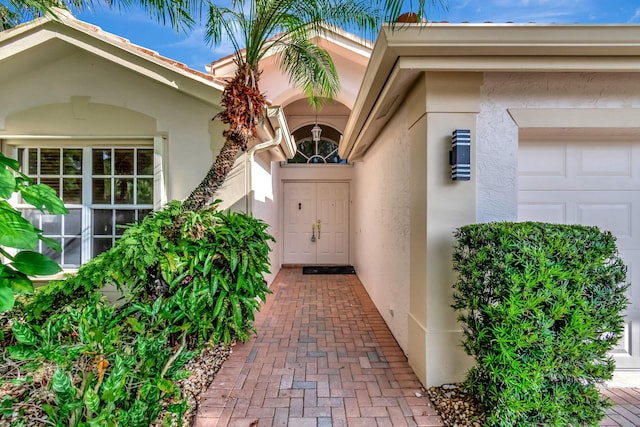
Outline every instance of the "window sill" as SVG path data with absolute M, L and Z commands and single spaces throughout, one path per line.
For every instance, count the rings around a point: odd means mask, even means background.
M 31 277 L 32 282 L 36 286 L 42 286 L 46 284 L 51 281 L 60 280 L 64 280 L 67 276 L 72 275 L 77 273 L 78 268 L 65 268 L 62 272 L 52 275 L 47 276 L 43 276 Z

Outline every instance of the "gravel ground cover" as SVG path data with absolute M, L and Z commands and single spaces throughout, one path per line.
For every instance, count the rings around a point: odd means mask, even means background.
M 473 397 L 465 392 L 461 384 L 446 384 L 439 387 L 432 387 L 427 390 L 428 394 L 431 400 L 446 426 L 451 427 L 481 427 L 484 423 L 484 414 L 478 408 L 477 403 Z

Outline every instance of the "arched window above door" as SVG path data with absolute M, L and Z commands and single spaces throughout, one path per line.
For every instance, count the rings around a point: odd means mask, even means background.
M 340 134 L 337 130 L 327 126 L 320 126 L 322 130 L 321 136 L 318 141 L 313 141 L 311 130 L 314 125 L 309 125 L 296 130 L 293 134 L 297 142 L 297 151 L 295 157 L 288 160 L 288 164 L 347 164 L 346 160 L 339 157 L 337 139 L 339 142 Z

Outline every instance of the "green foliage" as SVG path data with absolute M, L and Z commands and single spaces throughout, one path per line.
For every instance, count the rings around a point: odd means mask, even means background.
M 596 386 L 611 377 L 615 364 L 608 353 L 621 337 L 623 330 L 623 311 L 627 305 L 625 278 L 626 268 L 618 256 L 614 237 L 593 227 L 536 223 L 493 223 L 468 225 L 457 230 L 453 268 L 460 273 L 454 288 L 454 304 L 464 328 L 465 338 L 463 344 L 467 353 L 475 358 L 477 365 L 468 372 L 466 385 L 479 400 L 486 412 L 488 426 L 539 425 L 559 426 L 597 425 L 608 404 L 600 395 Z
M 84 304 L 84 297 L 108 284 L 115 284 L 123 293 L 126 300 L 125 306 L 135 307 L 149 316 L 164 318 L 167 328 L 185 328 L 191 338 L 203 342 L 214 336 L 214 340 L 228 343 L 235 339 L 246 340 L 252 330 L 254 312 L 269 291 L 263 276 L 269 268 L 268 241 L 274 239 L 266 233 L 267 224 L 250 216 L 211 209 L 187 213 L 188 217 L 176 241 L 168 239 L 163 232 L 181 212 L 181 205 L 175 201 L 162 211 L 151 213 L 141 224 L 128 228 L 114 247 L 81 267 L 75 276 L 39 289 L 32 301 L 22 309 L 28 320 L 41 321 L 69 304 Z
M 140 313 L 135 309 L 119 310 L 102 302 L 97 302 L 80 309 L 70 308 L 53 316 L 39 327 L 29 326 L 20 322 L 14 322 L 12 329 L 16 344 L 7 349 L 13 358 L 37 363 L 54 362 L 58 366 L 49 385 L 56 398 L 56 403 L 42 406 L 51 421 L 60 426 L 97 425 L 134 425 L 147 426 L 156 419 L 161 409 L 160 402 L 167 395 L 180 397 L 180 391 L 173 386 L 174 375 L 194 353 L 182 348 L 173 352 L 167 341 L 170 332 L 154 336 L 150 334 L 139 335 L 124 319 L 128 316 Z M 147 324 L 146 328 L 150 330 L 160 328 L 153 319 L 143 317 L 141 321 Z M 176 353 L 185 355 L 175 358 Z
M 33 180 L 20 172 L 18 162 L 5 156 L 0 152 L 0 256 L 9 262 L 0 264 L 0 311 L 10 310 L 14 304 L 14 294 L 29 293 L 33 291 L 33 285 L 29 276 L 50 275 L 61 271 L 60 267 L 51 259 L 39 253 L 33 251 L 40 240 L 53 249 L 61 250 L 56 242 L 43 236 L 42 231 L 36 228 L 16 209 L 7 202 L 15 193 L 19 194 L 25 202 L 32 205 L 42 212 L 46 211 L 51 214 L 64 214 L 68 212 L 63 203 L 56 195 L 54 190 L 43 184 L 34 184 Z M 8 252 L 9 248 L 16 249 L 16 253 Z
M 55 363 L 56 370 L 49 384 L 56 401 L 40 405 L 55 426 L 148 426 L 158 418 L 165 398 L 172 397 L 173 403 L 164 409 L 179 415 L 187 411 L 186 400 L 175 382 L 187 375 L 182 368 L 207 342 L 247 340 L 253 330 L 254 313 L 269 290 L 262 275 L 268 271 L 269 236 L 266 232 L 267 224 L 249 216 L 210 209 L 187 214 L 187 219 L 175 240 L 168 239 L 164 232 L 182 212 L 181 204 L 173 202 L 162 211 L 152 213 L 141 222 L 128 228 L 112 248 L 81 267 L 76 275 L 40 288 L 19 306 L 7 338 L 10 343 L 6 348 L 8 356 L 35 369 L 47 363 Z M 98 291 L 106 284 L 114 284 L 123 292 L 123 302 L 117 306 L 108 305 Z
M 333 99 L 339 91 L 339 80 L 333 61 L 325 49 L 310 42 L 314 34 L 325 34 L 328 28 L 343 28 L 356 29 L 374 39 L 381 24 L 387 22 L 394 23 L 406 6 L 405 0 L 305 0 L 284 0 L 272 1 L 237 0 L 229 4 L 225 2 L 208 2 L 205 12 L 205 36 L 207 41 L 216 46 L 223 41 L 231 43 L 235 51 L 235 58 L 239 69 L 251 69 L 256 77 L 260 75 L 259 64 L 268 52 L 278 51 L 276 61 L 292 85 L 300 88 L 314 108 L 320 108 L 323 98 Z M 447 3 L 442 0 L 418 0 L 410 5 L 416 16 L 416 22 L 427 15 L 429 6 L 440 7 Z M 246 102 L 246 97 L 240 97 L 241 102 Z
M 127 10 L 133 3 L 128 0 L 102 1 L 96 2 L 89 0 L 8 0 L 0 4 L 0 30 L 10 29 L 19 24 L 39 17 L 44 16 L 60 19 L 60 9 L 68 9 L 75 12 L 90 10 L 98 6 Z M 190 2 L 182 0 L 155 0 L 134 2 L 145 11 L 151 18 L 164 25 L 168 23 L 177 31 L 186 31 L 192 28 L 195 22 L 191 15 L 193 6 Z

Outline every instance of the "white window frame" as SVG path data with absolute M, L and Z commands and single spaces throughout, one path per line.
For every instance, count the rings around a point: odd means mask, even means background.
M 91 259 L 92 247 L 92 239 L 94 235 L 92 209 L 159 209 L 166 203 L 165 176 L 166 172 L 164 155 L 166 143 L 166 138 L 160 134 L 155 136 L 131 137 L 72 137 L 50 136 L 8 136 L 3 139 L 3 152 L 13 158 L 17 158 L 18 148 L 74 148 L 83 150 L 82 180 L 83 184 L 82 205 L 70 204 L 65 206 L 72 208 L 80 208 L 82 212 L 82 237 L 81 264 L 85 263 Z M 92 204 L 92 152 L 93 148 L 125 149 L 140 148 L 153 150 L 153 203 L 141 205 L 103 204 Z M 10 201 L 12 205 L 18 208 L 30 208 L 30 205 L 20 203 L 16 195 Z M 77 267 L 64 267 L 65 272 L 77 271 Z

